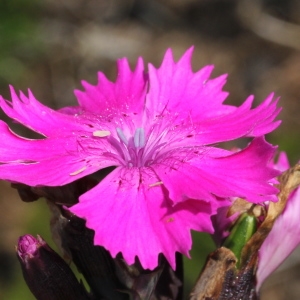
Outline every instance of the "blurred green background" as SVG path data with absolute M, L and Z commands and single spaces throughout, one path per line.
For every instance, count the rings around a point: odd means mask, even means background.
M 300 5 L 298 0 L 184 0 L 60 0 L 0 0 L 0 92 L 6 99 L 10 99 L 8 85 L 12 84 L 16 89 L 25 91 L 29 87 L 40 101 L 54 108 L 58 108 L 76 103 L 73 90 L 80 87 L 80 80 L 84 79 L 92 83 L 96 83 L 96 72 L 101 70 L 113 80 L 116 72 L 115 65 L 116 58 L 127 56 L 133 65 L 138 56 L 143 56 L 146 62 L 159 66 L 166 48 L 172 47 L 177 58 L 191 45 L 195 45 L 193 61 L 195 71 L 206 64 L 215 64 L 214 76 L 229 72 L 226 90 L 230 92 L 228 103 L 241 104 L 249 94 L 254 94 L 258 105 L 271 91 L 281 97 L 280 104 L 284 107 L 280 117 L 283 121 L 282 126 L 268 137 L 268 141 L 279 145 L 279 149 L 287 151 L 292 164 L 299 160 L 300 138 Z M 29 300 L 34 299 L 23 282 L 21 272 L 15 254 L 14 247 L 19 236 L 28 233 L 41 235 L 51 244 L 49 229 L 49 215 L 46 204 L 42 201 L 31 203 L 23 203 L 9 184 L 2 182 L 0 193 L 0 299 L 17 300 Z M 295 254 L 289 264 L 279 273 L 285 275 L 274 275 L 265 285 L 262 295 L 262 300 L 299 299 L 299 288 L 296 281 L 300 278 L 299 255 Z M 199 257 L 203 257 L 214 248 L 210 238 L 202 234 L 195 234 L 195 241 L 192 253 L 193 260 L 186 260 L 187 291 L 199 272 L 203 262 Z M 1 111 L 0 118 L 7 120 Z M 239 146 L 244 146 L 246 141 L 242 141 Z

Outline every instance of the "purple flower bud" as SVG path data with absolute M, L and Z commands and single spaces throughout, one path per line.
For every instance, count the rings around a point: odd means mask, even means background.
M 36 238 L 31 235 L 27 234 L 25 235 L 20 237 L 18 241 L 17 253 L 19 257 L 25 264 L 26 265 L 29 259 L 32 258 L 36 255 L 38 255 L 37 252 L 39 247 L 46 244 L 39 235 L 37 238 Z
M 39 236 L 36 238 L 28 234 L 19 238 L 17 247 L 16 248 L 18 258 L 22 268 L 23 276 L 29 288 L 37 300 L 63 300 L 67 299 L 86 300 L 90 299 L 83 287 L 79 282 L 67 264 L 56 252 L 51 249 L 43 239 Z

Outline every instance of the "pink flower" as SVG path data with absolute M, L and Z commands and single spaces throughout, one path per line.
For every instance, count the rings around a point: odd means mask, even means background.
M 265 240 L 259 252 L 259 260 L 257 274 L 257 292 L 265 280 L 291 253 L 300 243 L 300 227 L 299 223 L 300 209 L 300 188 L 298 187 L 291 195 L 288 200 L 285 208 L 282 214 L 277 219 L 271 231 Z M 279 157 L 278 162 L 273 166 L 282 172 L 289 168 L 289 163 L 286 155 L 283 151 Z
M 19 98 L 11 87 L 12 103 L 0 98 L 0 105 L 8 116 L 46 137 L 39 140 L 29 140 L 16 135 L 4 123 L 0 122 L 0 178 L 29 185 L 57 186 L 66 184 L 104 168 L 114 166 L 114 170 L 95 187 L 79 198 L 79 203 L 70 208 L 73 213 L 87 220 L 87 226 L 95 231 L 95 244 L 104 246 L 114 256 L 121 251 L 128 264 L 134 263 L 136 255 L 144 268 L 153 269 L 158 265 L 158 253 L 163 253 L 173 268 L 175 268 L 175 251 L 188 255 L 192 243 L 190 229 L 213 233 L 211 216 L 228 201 L 223 200 L 229 197 L 242 197 L 254 202 L 260 202 L 270 198 L 275 200 L 276 189 L 268 183 L 277 173 L 266 165 L 276 149 L 266 142 L 262 136 L 279 126 L 279 121 L 273 121 L 279 112 L 272 94 L 259 106 L 252 109 L 252 95 L 239 107 L 222 104 L 228 93 L 221 91 L 227 76 L 209 79 L 214 66 L 207 66 L 195 73 L 191 69 L 192 47 L 175 63 L 171 49 L 167 51 L 161 66 L 157 69 L 150 64 L 148 69 L 149 74 L 144 73 L 143 60 L 139 59 L 135 70 L 131 71 L 126 59 L 118 60 L 118 75 L 115 83 L 110 82 L 102 73 L 98 74 L 98 83 L 95 87 L 83 81 L 84 91 L 74 91 L 80 106 L 56 111 L 44 106 L 36 100 L 30 91 L 27 98 L 22 92 Z M 217 143 L 233 140 L 242 137 L 256 137 L 248 147 L 236 153 L 216 147 Z

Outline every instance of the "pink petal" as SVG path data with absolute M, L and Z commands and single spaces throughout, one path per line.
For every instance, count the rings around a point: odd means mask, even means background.
M 57 186 L 63 185 L 76 180 L 108 166 L 116 165 L 116 161 L 111 158 L 103 156 L 99 152 L 97 156 L 91 152 L 87 155 L 88 148 L 85 149 L 84 156 L 80 147 L 78 137 L 74 136 L 43 139 L 41 140 L 30 140 L 19 137 L 12 132 L 4 122 L 0 121 L 0 137 L 1 141 L 0 146 L 0 169 L 1 179 L 23 183 L 32 186 L 40 185 Z
M 269 181 L 279 173 L 266 165 L 274 154 L 276 148 L 272 146 L 261 137 L 254 139 L 252 143 L 245 149 L 228 156 L 218 157 L 214 157 L 212 150 L 202 153 L 195 159 L 185 161 L 183 157 L 174 157 L 164 160 L 163 164 L 155 166 L 155 171 L 161 181 L 163 181 L 169 193 L 170 198 L 176 203 L 190 198 L 211 201 L 216 200 L 216 197 L 240 197 L 256 203 L 268 200 L 276 200 L 275 194 L 277 193 L 277 189 L 270 185 Z
M 85 89 L 84 93 L 76 89 L 75 94 L 81 107 L 88 111 L 93 112 L 96 114 L 107 115 L 109 111 L 112 113 L 116 113 L 120 114 L 129 112 L 135 114 L 139 114 L 143 111 L 147 80 L 144 73 L 143 60 L 139 58 L 136 68 L 133 72 L 130 69 L 127 58 L 122 59 L 118 60 L 118 75 L 115 83 L 110 82 L 103 73 L 99 72 L 98 75 L 98 84 L 95 86 L 91 85 L 84 81 L 82 83 Z
M 60 108 L 58 111 L 65 114 L 69 115 L 73 115 L 74 117 L 74 115 L 82 113 L 82 108 L 79 106 L 68 106 L 66 107 Z
M 212 216 L 212 220 L 214 228 L 214 233 L 212 237 L 217 247 L 221 247 L 224 240 L 229 234 L 229 230 L 235 219 L 237 218 L 239 214 L 237 213 L 229 217 L 227 216 L 229 208 L 233 205 L 232 204 L 233 199 L 228 199 L 226 205 L 222 206 L 224 207 L 219 208 L 216 214 Z
M 298 188 L 294 194 L 288 200 L 285 210 L 277 219 L 270 233 L 264 242 L 259 252 L 259 261 L 257 273 L 257 290 L 259 290 L 263 282 L 290 254 L 300 243 L 300 228 L 299 223 L 300 201 L 300 188 Z
M 251 110 L 251 106 L 253 99 L 252 95 L 247 99 L 242 106 L 238 107 L 235 111 L 217 117 L 204 120 L 197 123 L 194 120 L 199 133 L 194 137 L 203 144 L 209 144 L 236 139 L 244 136 L 255 137 L 263 135 L 273 130 L 280 125 L 280 121 L 274 121 L 281 109 L 276 109 L 277 101 L 271 102 L 273 95 L 272 93 L 266 100 L 257 107 Z
M 221 76 L 215 79 L 208 80 L 214 66 L 206 66 L 196 73 L 193 73 L 191 66 L 191 60 L 193 48 L 190 48 L 176 64 L 174 61 L 171 49 L 166 52 L 162 64 L 158 70 L 149 63 L 149 73 L 150 89 L 146 104 L 147 108 L 155 115 L 163 113 L 167 108 L 167 111 L 179 113 L 185 116 L 190 116 L 197 121 L 203 118 L 220 115 L 218 114 L 233 110 L 233 106 L 221 105 L 229 93 L 223 92 L 222 88 L 226 82 L 226 76 Z
M 79 123 L 77 119 L 72 116 L 67 115 L 53 110 L 41 104 L 33 95 L 29 89 L 27 98 L 22 92 L 19 98 L 11 85 L 10 87 L 12 99 L 12 102 L 6 101 L 0 95 L 0 105 L 4 112 L 11 118 L 15 120 L 29 128 L 45 136 L 61 136 L 67 134 L 73 130 L 79 130 L 83 128 L 83 124 Z
M 273 167 L 278 170 L 282 172 L 283 172 L 290 168 L 290 166 L 287 155 L 285 152 L 280 152 L 279 156 L 276 163 L 272 164 L 272 168 Z
M 251 109 L 253 97 L 249 97 L 241 107 L 236 107 L 222 104 L 228 95 L 228 93 L 221 90 L 226 82 L 226 76 L 221 76 L 214 79 L 209 79 L 213 66 L 207 66 L 196 73 L 193 73 L 191 67 L 191 60 L 193 48 L 190 48 L 177 63 L 174 62 L 172 51 L 168 50 L 159 69 L 155 69 L 152 65 L 149 65 L 149 74 L 150 88 L 146 103 L 147 108 L 152 112 L 154 116 L 166 113 L 175 113 L 179 115 L 181 119 L 191 120 L 195 127 L 196 134 L 198 141 L 204 144 L 226 141 L 245 136 L 249 136 L 253 137 L 260 136 L 272 131 L 281 123 L 273 121 L 280 111 L 276 106 L 278 101 L 272 101 L 273 93 L 259 106 L 254 109 Z
M 115 257 L 120 251 L 128 264 L 134 263 L 135 257 L 138 256 L 143 267 L 147 269 L 153 269 L 157 266 L 159 253 L 163 253 L 173 268 L 175 268 L 175 251 L 188 255 L 192 243 L 190 233 L 191 229 L 209 232 L 213 230 L 210 219 L 210 215 L 216 212 L 217 207 L 201 201 L 190 200 L 173 207 L 168 199 L 164 188 L 150 169 L 142 169 L 134 168 L 130 170 L 123 168 L 117 168 L 111 173 L 96 187 L 80 197 L 80 202 L 69 209 L 74 213 L 87 220 L 87 226 L 95 231 L 94 244 L 104 246 Z

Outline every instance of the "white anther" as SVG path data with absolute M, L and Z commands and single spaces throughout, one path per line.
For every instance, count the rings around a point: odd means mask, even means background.
M 145 136 L 144 129 L 142 128 L 137 128 L 134 135 L 134 144 L 136 148 L 143 148 L 145 145 Z
M 128 141 L 126 137 L 121 128 L 116 128 L 116 131 L 119 138 L 125 145 L 128 145 Z

